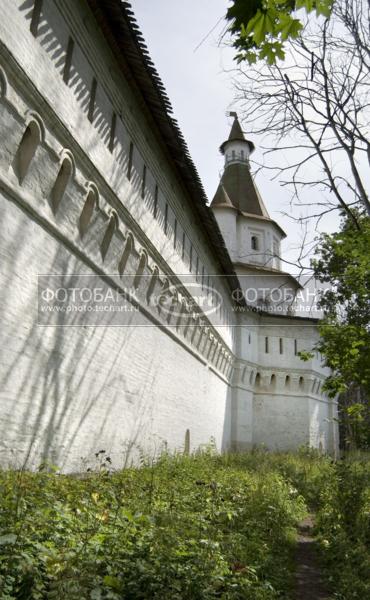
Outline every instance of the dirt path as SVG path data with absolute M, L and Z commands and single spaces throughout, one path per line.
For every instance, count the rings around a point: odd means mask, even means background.
M 330 597 L 322 581 L 320 570 L 315 553 L 313 533 L 313 522 L 312 517 L 308 517 L 300 523 L 298 531 L 298 541 L 296 553 L 297 571 L 296 569 L 295 586 L 293 596 L 294 600 L 330 600 Z

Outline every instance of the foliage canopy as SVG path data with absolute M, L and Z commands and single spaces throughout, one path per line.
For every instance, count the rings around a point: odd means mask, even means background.
M 269 64 L 274 64 L 277 59 L 285 59 L 284 44 L 287 40 L 297 38 L 303 27 L 302 17 L 297 11 L 302 8 L 308 13 L 315 11 L 317 16 L 329 17 L 334 0 L 234 0 L 232 6 L 228 9 L 226 18 L 231 22 L 230 30 L 234 37 L 234 45 L 238 52 L 236 58 L 240 62 L 246 60 L 250 63 L 254 63 L 258 59 L 266 59 Z

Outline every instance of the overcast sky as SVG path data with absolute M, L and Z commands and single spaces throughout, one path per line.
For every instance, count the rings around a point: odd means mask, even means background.
M 210 201 L 216 190 L 223 166 L 223 159 L 218 150 L 221 143 L 228 137 L 232 120 L 226 114 L 236 106 L 233 102 L 235 94 L 230 71 L 234 66 L 233 49 L 219 43 L 225 24 L 224 18 L 229 2 L 221 0 L 132 0 L 132 5 L 139 25 L 148 46 L 150 54 L 165 86 L 174 110 L 174 116 L 178 121 Z M 296 254 L 295 248 L 300 244 L 302 233 L 298 225 L 281 215 L 280 211 L 290 212 L 288 191 L 280 187 L 278 181 L 270 182 L 268 173 L 264 172 L 257 177 L 257 183 L 271 217 L 279 222 L 288 235 L 283 248 L 286 259 L 293 259 Z M 256 146 L 254 157 L 258 163 L 262 156 L 256 136 L 250 136 Z M 296 269 L 285 264 L 285 269 L 294 273 Z

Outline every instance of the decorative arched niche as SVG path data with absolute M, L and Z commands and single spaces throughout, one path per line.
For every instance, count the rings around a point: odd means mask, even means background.
M 134 252 L 134 238 L 131 232 L 127 232 L 124 248 L 118 266 L 118 270 L 120 275 L 124 275 L 123 274 L 127 266 L 129 260 L 130 254 Z
M 148 257 L 147 253 L 143 248 L 140 253 L 139 265 L 138 266 L 133 283 L 134 289 L 138 289 L 142 280 L 142 276 L 144 275 L 145 269 L 148 263 Z
M 79 218 L 79 232 L 82 239 L 86 233 L 90 223 L 94 210 L 95 209 L 96 211 L 99 207 L 99 193 L 97 187 L 92 183 L 88 183 L 88 189 L 87 194 L 83 208 Z
M 155 291 L 156 285 L 159 279 L 159 270 L 156 264 L 153 268 L 152 273 L 149 284 L 147 289 L 146 298 L 147 304 L 150 304 L 153 293 Z
M 38 148 L 44 139 L 45 135 L 45 130 L 41 119 L 36 113 L 29 113 L 26 122 L 26 127 L 13 160 L 12 167 L 14 172 L 21 186 L 29 170 L 31 163 L 35 156 Z
M 63 150 L 60 161 L 58 173 L 51 191 L 50 200 L 52 211 L 56 214 L 58 210 L 69 183 L 76 171 L 74 158 L 72 154 L 69 150 Z
M 111 210 L 110 215 L 109 213 L 108 223 L 100 248 L 102 259 L 104 261 L 110 246 L 112 239 L 114 235 L 115 231 L 117 231 L 119 226 L 119 221 L 118 216 L 115 210 Z

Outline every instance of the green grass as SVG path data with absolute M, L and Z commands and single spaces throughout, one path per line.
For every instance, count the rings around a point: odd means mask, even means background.
M 271 454 L 261 451 L 220 456 L 209 450 L 192 456 L 164 455 L 153 465 L 149 460 L 140 467 L 111 472 L 103 453 L 101 467 L 97 472 L 75 477 L 49 472 L 0 471 L 0 600 L 21 599 L 131 599 L 160 598 L 164 600 L 230 599 L 269 600 L 289 598 L 294 570 L 293 556 L 296 524 L 306 514 L 308 506 L 317 510 L 320 547 L 328 578 L 335 578 L 340 599 L 366 598 L 370 595 L 347 595 L 345 568 L 340 579 L 341 563 L 346 564 L 346 553 L 351 549 L 351 591 L 358 566 L 359 593 L 370 590 L 369 581 L 364 574 L 366 559 L 361 555 L 368 546 L 369 519 L 368 462 L 360 458 L 339 466 L 308 451 L 292 454 Z

